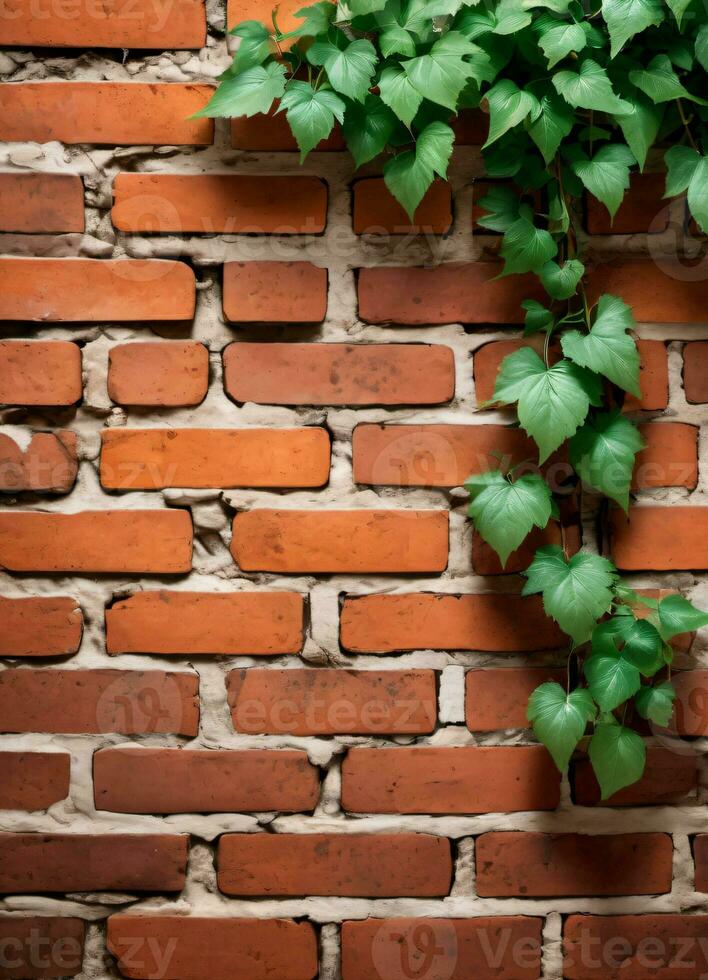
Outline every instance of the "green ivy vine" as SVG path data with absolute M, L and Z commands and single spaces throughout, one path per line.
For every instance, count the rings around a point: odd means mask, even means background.
M 281 33 L 275 9 L 272 27 L 249 20 L 232 29 L 241 43 L 213 98 L 199 115 L 237 117 L 269 112 L 275 104 L 284 113 L 304 158 L 339 124 L 357 167 L 384 153 L 384 183 L 411 217 L 436 176 L 445 179 L 455 139 L 450 119 L 461 109 L 482 107 L 490 119 L 483 155 L 488 176 L 505 180 L 482 198 L 480 226 L 501 234 L 502 276 L 531 273 L 538 277 L 548 300 L 525 300 L 525 335 L 543 336 L 543 357 L 527 346 L 504 358 L 490 404 L 515 406 L 519 424 L 538 446 L 539 465 L 565 445 L 578 482 L 627 511 L 634 460 L 643 443 L 637 427 L 620 411 L 625 392 L 639 396 L 639 361 L 631 309 L 617 296 L 605 295 L 591 308 L 584 289 L 585 266 L 578 252 L 577 206 L 585 191 L 599 200 L 614 218 L 629 185 L 631 171 L 644 169 L 650 147 L 660 146 L 666 165 L 666 198 L 686 194 L 689 211 L 703 232 L 708 233 L 708 102 L 704 98 L 708 65 L 708 18 L 700 0 L 351 0 L 335 4 L 323 0 L 298 12 L 299 28 Z M 570 556 L 563 546 L 540 547 L 526 573 L 525 595 L 541 594 L 546 611 L 570 638 L 567 685 L 545 682 L 530 696 L 528 719 L 562 771 L 591 725 L 588 753 L 605 799 L 642 776 L 646 747 L 633 722 L 634 713 L 661 727 L 670 724 L 676 695 L 671 682 L 672 637 L 708 624 L 708 616 L 678 594 L 654 602 L 626 587 L 609 559 L 584 550 Z M 498 468 L 469 478 L 470 514 L 480 535 L 497 551 L 503 565 L 532 530 L 559 520 L 558 493 L 542 476 Z

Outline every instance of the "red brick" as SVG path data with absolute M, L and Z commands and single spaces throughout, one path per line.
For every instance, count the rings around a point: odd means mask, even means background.
M 234 148 L 251 151 L 288 151 L 293 152 L 299 149 L 293 136 L 285 114 L 278 112 L 278 103 L 267 113 L 248 117 L 239 117 L 231 120 L 231 143 Z M 319 143 L 315 149 L 319 151 L 340 151 L 346 148 L 340 127 L 336 124 L 329 137 Z M 295 0 L 298 9 L 302 9 L 300 5 L 301 0 Z M 244 5 L 238 0 L 240 9 Z M 287 0 L 288 5 L 293 1 Z M 278 11 L 283 9 L 282 4 Z M 281 21 L 279 16 L 279 26 Z
M 560 801 L 560 773 L 543 746 L 476 747 L 351 748 L 342 765 L 342 808 L 353 813 L 397 813 L 466 814 L 544 810 L 554 810 Z
M 0 596 L 0 656 L 17 657 L 39 657 L 72 655 L 78 651 L 81 642 L 83 627 L 82 611 L 74 599 L 66 597 L 31 597 L 13 598 Z
M 32 173 L 2 173 L 0 177 L 0 231 L 7 232 L 44 234 L 79 233 L 84 232 L 84 193 L 81 178 L 73 175 Z M 22 21 L 7 21 L 6 16 L 0 22 L 0 44 L 4 31 L 10 26 L 21 25 Z M 29 0 L 10 0 L 23 5 Z
M 625 570 L 708 570 L 708 507 L 673 506 L 646 506 L 630 508 L 629 519 L 619 510 L 610 512 L 610 528 L 611 554 L 618 568 Z
M 0 344 L 0 403 L 11 405 L 36 405 L 59 406 L 72 405 L 82 399 L 82 372 L 81 350 L 76 344 L 62 341 L 22 341 L 2 340 Z
M 184 884 L 189 839 L 187 835 L 147 834 L 102 835 L 27 833 L 0 833 L 0 891 L 7 894 L 101 891 L 180 891 Z
M 223 306 L 225 318 L 231 323 L 322 323 L 327 313 L 328 270 L 308 262 L 283 262 L 255 261 L 251 262 L 226 262 L 223 271 Z
M 637 455 L 632 483 L 633 488 L 680 486 L 694 489 L 698 480 L 698 426 L 682 423 L 662 422 L 640 424 L 639 429 L 646 443 L 646 447 Z
M 0 979 L 5 980 L 41 980 L 48 978 L 73 977 L 81 971 L 85 933 L 85 924 L 81 919 L 44 916 L 17 916 L 1 915 L 0 920 L 0 947 L 3 951 L 4 964 L 0 968 Z
M 481 897 L 540 897 L 638 895 L 664 894 L 671 890 L 673 844 L 671 836 L 663 833 L 642 833 L 607 835 L 553 834 L 526 832 L 489 832 L 476 839 L 476 878 L 477 894 Z
M 708 735 L 708 670 L 695 669 L 685 671 L 675 674 L 672 680 L 676 691 L 676 698 L 673 718 L 669 728 L 681 736 L 698 737 Z
M 353 188 L 353 229 L 355 234 L 381 235 L 442 234 L 450 229 L 452 222 L 452 202 L 450 185 L 443 181 L 435 180 L 423 198 L 411 221 L 403 208 L 390 193 L 383 179 L 374 177 L 355 181 Z
M 11 571 L 102 573 L 108 572 L 176 574 L 191 570 L 192 526 L 190 512 L 182 510 L 118 510 L 112 511 L 89 511 L 72 514 L 33 512 L 0 512 L 0 566 Z
M 30 752 L 0 751 L 0 810 L 22 810 L 33 811 L 44 810 L 67 797 L 69 793 L 70 777 L 70 755 L 66 753 L 51 752 Z
M 708 341 L 696 341 L 685 344 L 683 351 L 684 366 L 683 377 L 686 400 L 690 403 L 703 404 L 708 402 Z
M 575 524 L 568 524 L 565 528 L 563 537 L 560 525 L 551 520 L 545 529 L 533 528 L 520 547 L 510 554 L 504 567 L 493 548 L 474 530 L 472 536 L 472 563 L 474 571 L 479 575 L 488 576 L 523 572 L 531 563 L 538 548 L 548 545 L 562 545 L 564 540 L 568 554 L 575 554 L 581 546 L 580 528 Z
M 78 470 L 76 433 L 64 430 L 58 430 L 53 433 L 33 433 L 25 451 L 10 436 L 0 433 L 0 491 L 12 493 L 28 491 L 67 493 L 73 488 Z
M 631 308 L 636 321 L 679 324 L 705 323 L 705 282 L 698 267 L 691 267 L 669 259 L 658 262 L 648 258 L 635 259 L 609 262 L 590 269 L 588 277 L 588 299 L 594 304 L 602 293 L 620 296 Z
M 112 401 L 122 405 L 153 407 L 178 407 L 199 405 L 206 396 L 209 382 L 209 352 L 203 344 L 190 341 L 162 342 L 136 342 L 117 345 L 108 352 L 108 394 Z
M 371 595 L 360 597 L 348 596 L 344 602 L 341 618 L 341 644 L 346 650 L 356 653 L 387 653 L 425 649 L 442 650 L 469 650 L 489 652 L 521 652 L 563 646 L 564 636 L 550 618 L 545 616 L 541 602 L 535 597 L 524 598 L 511 594 L 438 595 L 429 593 Z
M 330 438 L 326 429 L 312 426 L 286 429 L 175 429 L 141 429 L 109 428 L 101 432 L 102 447 L 100 473 L 102 486 L 110 490 L 159 489 L 170 487 L 213 488 L 256 487 L 270 488 L 321 487 L 328 481 L 330 464 Z
M 396 425 L 364 423 L 354 428 L 352 444 L 354 482 L 364 484 L 402 486 L 459 487 L 471 475 L 480 473 L 498 465 L 500 453 L 504 463 L 517 464 L 535 456 L 534 445 L 521 430 L 499 425 L 414 424 Z
M 340 668 L 300 669 L 268 669 L 248 668 L 230 672 L 227 682 L 229 703 L 235 730 L 252 734 L 384 734 L 429 733 L 434 729 L 437 714 L 435 676 L 432 670 L 345 670 Z
M 109 654 L 132 653 L 185 655 L 276 655 L 297 653 L 302 649 L 304 624 L 304 603 L 301 595 L 289 592 L 184 592 L 162 590 L 158 591 L 142 591 L 114 603 L 106 611 L 106 647 Z
M 483 324 L 515 324 L 523 322 L 524 312 L 520 305 L 522 300 L 533 297 L 542 298 L 538 281 L 528 275 L 494 280 L 501 268 L 497 263 L 477 262 L 439 265 L 434 267 L 394 267 L 378 266 L 359 270 L 358 290 L 360 319 L 368 323 L 390 323 L 418 325 L 458 323 Z
M 605 206 L 589 193 L 585 195 L 587 231 L 593 235 L 628 234 L 649 232 L 656 233 L 666 231 L 669 223 L 669 202 L 663 199 L 666 180 L 666 173 L 633 173 L 630 177 L 630 187 L 612 221 Z
M 0 319 L 37 322 L 75 322 L 96 323 L 108 321 L 129 322 L 191 320 L 195 309 L 195 277 L 190 267 L 179 261 L 126 259 L 110 260 L 75 258 L 64 259 L 24 258 L 1 258 L 0 263 Z
M 440 573 L 446 569 L 448 557 L 448 515 L 447 511 L 415 510 L 275 510 L 262 508 L 237 514 L 234 519 L 231 552 L 242 571 L 267 571 L 291 573 Z
M 698 834 L 694 840 L 693 845 L 695 868 L 695 885 L 696 891 L 703 892 L 708 892 L 708 835 L 704 834 Z
M 455 133 L 455 143 L 459 146 L 481 146 L 486 142 L 489 128 L 489 115 L 480 109 L 461 109 L 457 115 L 452 118 L 450 124 Z
M 528 668 L 522 667 L 473 669 L 466 673 L 465 717 L 467 727 L 474 732 L 492 732 L 511 728 L 525 729 L 530 727 L 527 718 L 527 709 L 529 696 L 541 684 L 552 680 L 565 685 L 566 675 L 565 669 L 550 667 Z
M 111 733 L 126 734 L 162 733 L 196 735 L 199 721 L 198 676 L 190 673 L 165 673 L 161 671 L 127 671 L 106 669 L 80 670 L 12 668 L 0 673 L 0 733 L 40 732 L 44 733 L 89 734 Z
M 708 969 L 705 937 L 708 930 L 708 916 L 670 914 L 604 915 L 570 915 L 566 921 L 563 934 L 564 961 L 564 976 L 569 980 L 680 980 L 689 976 L 702 977 Z
M 71 5 L 69 14 L 65 7 L 55 5 L 49 0 L 8 0 L 0 27 L 0 42 L 3 46 L 91 48 L 118 48 L 174 50 L 204 47 L 206 40 L 206 21 L 204 4 L 198 0 L 178 0 L 166 7 L 146 0 L 115 0 L 108 9 L 87 0 Z
M 259 176 L 225 174 L 191 175 L 138 173 L 124 173 L 117 176 L 114 183 L 114 202 L 112 220 L 115 227 L 123 231 L 146 233 L 191 233 L 319 234 L 325 229 L 327 217 L 327 184 L 317 177 L 277 175 Z
M 342 980 L 370 980 L 381 977 L 392 978 L 415 977 L 452 980 L 536 980 L 541 975 L 542 919 L 523 916 L 477 916 L 467 919 L 421 918 L 370 919 L 344 922 L 342 926 Z
M 0 91 L 0 140 L 44 143 L 57 140 L 66 144 L 123 145 L 208 145 L 213 142 L 214 126 L 212 119 L 189 119 L 191 115 L 204 107 L 214 90 L 211 86 L 173 83 L 99 82 L 70 81 L 66 82 L 27 82 L 5 84 Z
M 414 833 L 386 834 L 226 834 L 220 838 L 218 860 L 218 886 L 226 895 L 259 896 L 303 896 L 310 895 L 381 898 L 401 896 L 435 897 L 448 895 L 452 874 L 450 843 L 446 838 Z
M 697 785 L 697 761 L 694 755 L 682 755 L 667 748 L 648 745 L 646 767 L 643 775 L 639 781 L 617 792 L 606 800 L 600 800 L 600 790 L 589 759 L 578 760 L 573 769 L 574 798 L 577 804 L 585 806 L 613 806 L 658 805 L 685 802 L 688 795 L 695 796 Z
M 450 348 L 440 345 L 407 344 L 271 343 L 236 343 L 227 347 L 224 354 L 225 386 L 227 394 L 237 402 L 295 405 L 357 405 L 439 404 L 451 400 L 455 391 L 454 355 Z
M 314 809 L 319 795 L 318 771 L 309 762 L 305 752 L 290 750 L 209 751 L 141 748 L 99 750 L 93 757 L 94 796 L 96 809 L 122 813 L 161 814 L 212 812 L 305 811 Z
M 117 959 L 121 975 L 134 980 L 146 980 L 157 977 L 161 980 L 198 980 L 207 976 L 211 980 L 233 980 L 247 977 L 251 980 L 271 980 L 274 976 L 292 980 L 310 980 L 316 976 L 318 959 L 317 938 L 312 923 L 273 919 L 206 918 L 193 916 L 149 915 L 112 915 L 108 920 L 107 947 Z M 169 950 L 169 963 L 165 963 L 164 952 Z

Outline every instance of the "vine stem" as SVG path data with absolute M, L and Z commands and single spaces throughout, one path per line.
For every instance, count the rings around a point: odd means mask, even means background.
M 688 119 L 687 119 L 681 99 L 677 97 L 676 101 L 682 123 L 689 141 L 692 147 L 696 152 L 701 153 L 691 133 Z

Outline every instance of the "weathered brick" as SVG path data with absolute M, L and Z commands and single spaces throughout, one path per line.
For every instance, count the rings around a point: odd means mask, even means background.
M 429 733 L 434 729 L 437 711 L 434 671 L 428 670 L 396 670 L 292 669 L 268 669 L 249 668 L 230 672 L 227 681 L 229 705 L 235 730 L 253 734 L 386 734 Z
M 681 736 L 698 737 L 708 735 L 708 670 L 702 669 L 692 669 L 675 674 L 672 680 L 676 691 L 674 714 L 670 728 Z
M 253 428 L 231 429 L 127 429 L 109 428 L 101 432 L 102 445 L 100 475 L 102 486 L 112 490 L 159 489 L 171 487 L 208 488 L 258 487 L 321 487 L 328 481 L 330 466 L 330 438 L 325 428 L 311 427 L 285 429 L 261 429 Z
M 277 175 L 259 176 L 224 174 L 187 175 L 142 173 L 124 173 L 117 176 L 114 183 L 114 202 L 112 220 L 115 227 L 128 232 L 153 233 L 171 232 L 209 234 L 220 233 L 293 234 L 319 234 L 325 229 L 327 216 L 327 184 L 317 177 Z
M 204 4 L 198 0 L 172 0 L 168 3 L 154 3 L 149 0 L 115 0 L 108 9 L 88 0 L 83 0 L 67 9 L 48 0 L 8 0 L 0 26 L 0 42 L 2 46 L 93 48 L 118 48 L 174 50 L 204 47 L 206 40 L 206 20 Z
M 70 769 L 70 757 L 69 753 L 45 752 L 0 751 L 0 810 L 20 810 L 33 811 L 44 810 L 67 797 L 69 793 Z
M 640 425 L 639 430 L 646 443 L 645 448 L 637 454 L 632 482 L 633 489 L 644 488 L 674 486 L 682 486 L 690 489 L 695 488 L 698 480 L 698 427 L 684 423 L 664 421 Z
M 186 655 L 277 655 L 300 652 L 303 643 L 304 605 L 302 595 L 290 592 L 186 592 L 161 590 L 157 591 L 142 591 L 112 604 L 106 611 L 106 647 L 109 654 L 133 653 Z
M 24 341 L 2 340 L 0 344 L 0 403 L 11 405 L 35 405 L 58 406 L 72 405 L 82 398 L 82 367 L 81 350 L 76 344 L 63 341 Z
M 74 258 L 0 258 L 0 320 L 40 322 L 88 322 L 95 323 L 107 321 L 130 322 L 191 320 L 194 314 L 196 289 L 194 273 L 189 266 L 179 261 L 152 259 L 125 259 L 109 260 Z
M 139 980 L 158 977 L 162 980 L 196 980 L 200 977 L 207 977 L 211 980 L 231 980 L 236 977 L 247 977 L 251 980 L 269 980 L 274 977 L 286 977 L 290 980 L 311 980 L 316 976 L 318 959 L 317 938 L 312 923 L 278 919 L 257 920 L 252 918 L 151 915 L 113 915 L 108 919 L 107 942 L 109 950 L 116 958 L 122 976 Z M 165 963 L 164 954 L 169 949 L 169 965 Z
M 227 895 L 250 896 L 303 896 L 310 895 L 381 898 L 399 896 L 434 897 L 447 895 L 451 884 L 452 868 L 450 842 L 445 838 L 413 833 L 387 834 L 225 834 L 219 839 L 218 886 Z
M 327 311 L 328 277 L 327 268 L 319 267 L 307 262 L 286 262 L 255 261 L 251 262 L 227 262 L 223 268 L 223 306 L 225 318 L 231 323 L 322 323 Z
M 160 671 L 128 671 L 105 669 L 81 670 L 13 668 L 0 672 L 0 733 L 42 732 L 46 733 L 89 734 L 107 733 L 130 734 L 162 733 L 196 735 L 199 721 L 198 676 L 190 673 L 167 673 Z
M 136 342 L 117 345 L 110 349 L 108 357 L 108 394 L 112 401 L 122 405 L 153 407 L 172 407 L 193 406 L 202 402 L 207 393 L 209 381 L 209 356 L 207 348 L 203 344 L 190 341 L 162 342 Z
M 279 112 L 279 104 L 277 103 L 265 114 L 259 114 L 249 117 L 242 116 L 231 120 L 231 142 L 233 147 L 238 149 L 258 152 L 283 151 L 297 152 L 298 147 L 284 113 Z M 319 143 L 315 149 L 319 151 L 338 151 L 346 149 L 340 126 L 336 124 L 329 137 Z M 298 9 L 302 9 L 299 0 L 295 0 Z M 238 0 L 238 5 L 242 10 L 243 4 Z M 292 0 L 287 0 L 287 4 L 291 4 Z
M 0 492 L 14 493 L 28 491 L 68 493 L 74 485 L 78 469 L 76 433 L 64 430 L 58 430 L 53 433 L 33 433 L 25 451 L 11 436 L 0 433 Z
M 684 367 L 683 378 L 686 400 L 691 403 L 698 404 L 708 403 L 708 341 L 696 341 L 685 344 L 683 351 Z
M 460 814 L 552 810 L 558 806 L 560 795 L 560 774 L 546 749 L 542 746 L 482 747 L 358 748 L 350 749 L 342 764 L 342 805 L 345 810 L 357 813 L 405 813 Z
M 433 182 L 416 210 L 412 221 L 387 188 L 383 179 L 374 177 L 357 180 L 353 186 L 353 229 L 356 234 L 378 235 L 443 234 L 450 229 L 452 222 L 452 202 L 450 185 L 440 179 Z
M 33 173 L 2 173 L 0 177 L 0 231 L 7 232 L 44 234 L 79 233 L 84 232 L 84 193 L 81 178 L 73 175 Z M 4 30 L 10 25 L 16 25 L 23 22 L 17 20 L 9 21 L 4 16 L 0 21 L 0 45 Z M 28 0 L 19 0 L 23 5 Z
M 576 804 L 586 806 L 610 806 L 662 805 L 686 801 L 686 796 L 695 795 L 697 786 L 697 758 L 692 754 L 683 755 L 667 748 L 649 745 L 647 749 L 646 768 L 640 780 L 601 801 L 599 786 L 589 759 L 579 760 L 573 767 L 572 779 Z
M 490 732 L 514 728 L 530 728 L 527 718 L 527 709 L 529 696 L 540 684 L 550 681 L 565 683 L 566 675 L 565 669 L 549 667 L 530 668 L 521 667 L 472 669 L 466 673 L 465 716 L 467 727 L 474 732 Z
M 678 980 L 689 975 L 699 977 L 708 972 L 708 952 L 704 941 L 708 928 L 708 915 L 656 914 L 636 915 L 571 915 L 566 920 L 563 933 L 564 975 L 568 980 L 650 980 Z
M 0 91 L 0 140 L 46 142 L 57 140 L 66 144 L 123 145 L 208 145 L 213 142 L 214 126 L 212 119 L 189 119 L 192 114 L 204 107 L 213 91 L 211 86 L 173 83 L 99 82 L 70 81 L 66 82 L 28 82 L 5 84 Z
M 182 510 L 116 510 L 112 511 L 92 511 L 70 514 L 21 511 L 0 513 L 0 566 L 12 571 L 103 573 L 107 572 L 175 574 L 191 570 L 192 526 L 190 512 Z
M 658 233 L 666 230 L 669 222 L 669 203 L 663 199 L 666 181 L 666 173 L 631 173 L 630 178 L 630 187 L 613 219 L 604 205 L 592 195 L 585 194 L 586 218 L 586 227 L 588 232 L 593 235 L 630 234 L 647 232 Z
M 208 812 L 305 811 L 315 808 L 319 793 L 318 771 L 310 763 L 305 752 L 290 750 L 209 751 L 149 748 L 112 748 L 99 751 L 93 757 L 94 798 L 97 809 L 120 813 L 161 814 Z
M 479 897 L 537 897 L 637 895 L 665 894 L 671 890 L 673 845 L 671 836 L 663 833 L 644 833 L 605 835 L 553 834 L 520 832 L 487 832 L 476 839 L 476 886 Z
M 648 257 L 629 260 L 608 262 L 590 269 L 588 277 L 588 300 L 593 303 L 604 293 L 620 296 L 631 308 L 636 321 L 679 324 L 705 323 L 705 282 L 695 270 L 677 261 L 665 260 L 658 263 Z
M 629 519 L 619 510 L 611 512 L 609 525 L 612 556 L 618 568 L 625 570 L 703 570 L 708 569 L 708 507 L 672 506 L 652 506 L 630 507 Z
M 494 652 L 517 652 L 560 647 L 564 642 L 564 636 L 550 618 L 545 616 L 541 602 L 535 597 L 524 598 L 511 594 L 438 595 L 429 593 L 371 595 L 360 597 L 348 596 L 344 602 L 341 618 L 341 644 L 346 650 L 356 653 L 386 653 L 424 649 L 445 650 L 470 650 Z
M 237 514 L 234 519 L 231 552 L 242 571 L 260 571 L 318 573 L 439 573 L 446 569 L 448 557 L 448 512 L 432 510 L 277 510 L 262 508 Z M 0 523 L 0 562 L 1 558 L 2 527 Z
M 74 599 L 66 597 L 30 597 L 14 598 L 0 596 L 0 656 L 25 657 L 67 656 L 77 652 L 81 642 L 83 626 L 82 610 Z
M 703 892 L 708 892 L 708 834 L 700 834 L 695 837 L 693 845 L 695 868 L 695 885 L 696 891 Z
M 543 299 L 538 282 L 531 276 L 515 276 L 503 279 L 495 279 L 501 268 L 497 263 L 477 262 L 439 265 L 431 268 L 378 266 L 360 269 L 358 282 L 359 316 L 366 323 L 393 323 L 414 325 L 455 323 L 486 324 L 515 324 L 523 322 L 524 312 L 520 305 L 522 300 L 533 297 Z
M 371 918 L 361 921 L 347 921 L 342 924 L 342 980 L 368 980 L 375 977 L 402 977 L 409 976 L 466 980 L 535 980 L 541 975 L 542 931 L 543 919 L 524 916 L 477 916 L 467 919 L 424 918 L 420 917 L 383 919 Z
M 0 833 L 0 891 L 7 894 L 18 894 L 38 892 L 147 891 L 180 891 L 184 884 L 189 839 L 187 835 L 145 834 L 110 834 L 104 835 L 25 833 Z
M 404 344 L 268 343 L 237 343 L 229 346 L 224 353 L 225 385 L 227 394 L 238 402 L 295 405 L 369 405 L 438 404 L 451 400 L 455 391 L 454 356 L 450 348 L 440 345 Z
M 3 964 L 0 968 L 1 980 L 45 980 L 49 978 L 72 977 L 79 973 L 82 967 L 85 932 L 85 923 L 77 918 L 46 916 L 18 916 L 0 915 L 0 948 L 3 952 Z

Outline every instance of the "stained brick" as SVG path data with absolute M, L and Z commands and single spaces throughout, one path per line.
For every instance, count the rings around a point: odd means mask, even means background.
M 192 406 L 201 403 L 207 394 L 209 379 L 209 356 L 207 348 L 202 344 L 190 341 L 176 342 L 137 342 L 118 345 L 109 350 L 108 363 L 108 394 L 112 401 L 122 405 L 154 407 L 173 407 Z
M 0 492 L 14 493 L 28 491 L 68 493 L 74 485 L 78 469 L 76 433 L 58 429 L 55 433 L 33 433 L 25 451 L 10 436 L 0 433 Z
M 686 801 L 686 797 L 696 793 L 698 775 L 696 758 L 692 753 L 684 755 L 663 747 L 648 745 L 647 750 L 646 767 L 643 775 L 639 781 L 615 793 L 606 800 L 600 801 L 600 790 L 589 759 L 580 760 L 575 764 L 572 778 L 576 803 L 585 806 L 610 806 L 662 805 Z
M 353 186 L 353 229 L 356 234 L 378 235 L 443 234 L 450 229 L 452 222 L 452 202 L 450 185 L 440 180 L 434 181 L 416 210 L 412 221 L 387 188 L 383 179 L 374 177 L 357 180 Z
M 674 486 L 682 486 L 690 489 L 695 488 L 698 480 L 698 427 L 683 423 L 673 422 L 658 422 L 640 425 L 639 429 L 646 443 L 645 448 L 636 457 L 632 483 L 633 488 L 644 488 Z
M 622 511 L 612 511 L 610 515 L 611 554 L 618 568 L 625 570 L 708 570 L 708 507 L 673 506 L 669 507 L 644 506 L 630 508 L 628 520 Z
M 467 727 L 474 732 L 490 732 L 513 728 L 524 729 L 529 727 L 527 716 L 528 700 L 531 694 L 540 684 L 550 681 L 565 683 L 566 669 L 550 667 L 528 668 L 522 667 L 473 669 L 466 673 L 465 717 Z
M 0 177 L 0 231 L 7 232 L 44 234 L 79 233 L 84 232 L 84 193 L 81 178 L 73 175 L 33 173 L 2 173 Z M 8 26 L 22 23 L 1 18 L 0 23 L 0 45 L 3 32 Z M 19 0 L 23 5 L 27 0 Z
M 67 656 L 77 652 L 81 643 L 83 624 L 82 610 L 74 599 L 66 597 L 31 597 L 13 598 L 0 596 L 0 656 L 23 657 Z
M 695 669 L 680 672 L 673 676 L 673 682 L 676 692 L 674 715 L 670 728 L 680 735 L 692 737 L 699 737 L 708 735 L 708 670 Z
M 683 350 L 684 366 L 683 380 L 686 398 L 689 403 L 702 404 L 708 402 L 708 341 L 695 341 L 685 345 Z
M 705 322 L 705 281 L 697 271 L 677 261 L 668 260 L 656 262 L 649 258 L 616 261 L 596 266 L 588 272 L 588 299 L 594 303 L 604 293 L 620 296 L 632 309 L 633 315 L 638 322 L 685 324 Z
M 283 262 L 256 261 L 252 262 L 229 262 L 224 265 L 223 300 L 224 314 L 228 322 L 240 324 L 255 323 L 321 323 L 326 316 L 327 308 L 328 273 L 326 268 L 316 266 L 308 262 Z
M 2 340 L 0 344 L 0 403 L 11 405 L 35 405 L 58 406 L 71 405 L 79 401 L 82 395 L 81 349 L 75 344 L 63 341 L 22 341 Z
M 81 971 L 85 933 L 85 923 L 77 918 L 46 916 L 18 916 L 0 915 L 0 948 L 6 952 L 3 958 L 8 963 L 0 968 L 0 976 L 5 980 L 43 980 L 47 978 L 74 977 Z
M 20 810 L 33 811 L 44 810 L 67 797 L 69 793 L 70 765 L 70 757 L 68 753 L 44 752 L 0 751 L 0 810 Z
M 633 173 L 630 177 L 630 187 L 612 220 L 605 206 L 592 195 L 586 193 L 586 230 L 593 235 L 627 234 L 647 232 L 658 233 L 666 230 L 669 222 L 669 203 L 663 199 L 666 181 L 666 173 Z

